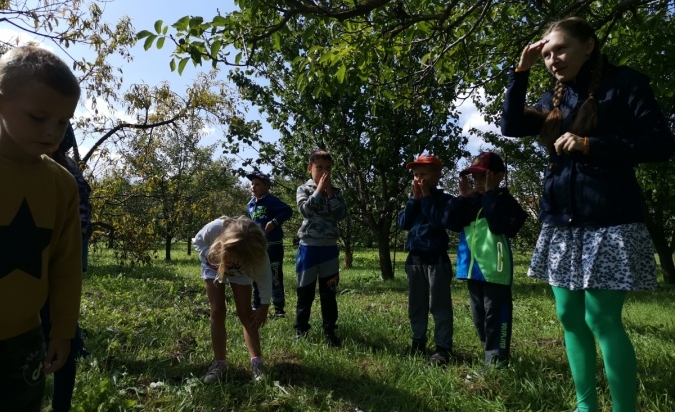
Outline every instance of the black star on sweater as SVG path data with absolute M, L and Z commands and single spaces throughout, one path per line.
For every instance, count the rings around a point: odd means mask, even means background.
M 42 251 L 49 245 L 53 229 L 37 228 L 26 199 L 24 199 L 13 220 L 6 226 L 0 226 L 0 249 L 2 256 L 0 260 L 0 280 L 15 270 L 20 270 L 37 279 L 41 279 L 42 269 Z

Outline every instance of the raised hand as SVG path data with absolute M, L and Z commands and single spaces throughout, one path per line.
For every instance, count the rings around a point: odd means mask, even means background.
M 418 180 L 413 180 L 412 186 L 412 190 L 413 198 L 417 200 L 422 198 L 423 194 L 421 184 Z
M 460 177 L 459 182 L 459 195 L 462 197 L 470 197 L 475 193 L 475 189 L 472 188 L 469 183 L 467 175 L 465 175 Z
M 548 42 L 548 39 L 543 39 L 531 44 L 530 44 L 523 49 L 517 68 L 520 71 L 525 71 L 530 69 L 537 61 L 541 55 L 542 50 L 544 45 Z
M 486 173 L 485 190 L 486 192 L 489 191 L 498 189 L 502 176 L 503 176 L 500 171 L 500 173 L 496 173 L 492 171 L 488 170 Z

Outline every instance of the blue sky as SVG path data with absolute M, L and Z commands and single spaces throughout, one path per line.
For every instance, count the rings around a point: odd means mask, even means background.
M 216 15 L 218 8 L 222 14 L 234 10 L 234 3 L 230 1 L 202 0 L 187 1 L 183 0 L 112 0 L 100 4 L 103 9 L 103 19 L 112 25 L 125 15 L 129 16 L 136 31 L 146 29 L 152 31 L 156 20 L 162 20 L 167 25 L 186 15 L 199 16 L 209 19 Z M 169 81 L 173 90 L 180 93 L 190 85 L 200 71 L 209 71 L 210 65 L 193 67 L 192 63 L 187 65 L 182 75 L 170 71 L 169 64 L 172 46 L 168 41 L 161 51 L 154 47 L 145 52 L 142 40 L 131 49 L 133 61 L 129 63 L 120 60 L 116 63 L 122 66 L 124 82 L 123 90 L 135 83 L 145 83 L 153 87 L 163 81 Z M 473 127 L 483 130 L 495 130 L 495 128 L 486 124 L 471 102 L 466 101 L 460 109 L 460 122 L 466 132 Z M 263 134 L 264 140 L 273 141 L 279 134 L 265 123 L 255 107 L 249 111 L 249 118 L 262 120 L 264 125 Z M 89 50 L 82 47 L 72 47 L 66 51 L 76 58 L 87 57 Z M 482 142 L 474 137 L 470 138 L 469 149 L 473 154 L 477 151 Z M 54 45 L 47 42 L 46 46 L 69 61 Z M 216 133 L 206 139 L 206 143 L 211 143 L 220 138 Z M 0 28 L 0 36 L 7 37 L 7 28 Z M 221 76 L 225 80 L 225 67 Z M 84 101 L 82 111 L 86 110 Z M 86 149 L 88 141 L 83 143 Z M 119 113 L 120 118 L 124 113 Z

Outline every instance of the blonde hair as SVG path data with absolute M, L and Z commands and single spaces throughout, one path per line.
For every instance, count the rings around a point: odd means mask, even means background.
M 11 97 L 20 92 L 22 88 L 32 84 L 41 84 L 52 88 L 62 95 L 68 97 L 79 97 L 81 92 L 79 82 L 66 63 L 53 53 L 45 49 L 35 46 L 22 46 L 11 49 L 0 57 L 0 94 Z
M 224 229 L 211 246 L 207 258 L 211 264 L 218 265 L 218 279 L 222 281 L 224 277 L 228 275 L 228 270 L 232 267 L 239 267 L 243 273 L 250 277 L 256 271 L 260 270 L 264 267 L 268 245 L 265 234 L 259 226 L 247 217 L 242 216 L 237 218 L 231 218 L 225 217 L 223 224 Z

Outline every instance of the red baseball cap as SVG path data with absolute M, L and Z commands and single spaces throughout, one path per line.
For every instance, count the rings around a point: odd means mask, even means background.
M 497 172 L 502 172 L 506 171 L 505 164 L 499 155 L 493 152 L 488 151 L 480 153 L 476 158 L 474 158 L 470 167 L 460 172 L 460 177 L 471 173 L 484 173 L 488 171 Z
M 440 169 L 442 169 L 443 165 L 441 161 L 436 157 L 430 154 L 425 153 L 418 156 L 416 160 L 412 162 L 406 164 L 406 169 L 410 169 L 416 165 L 422 165 L 431 164 L 436 166 Z

